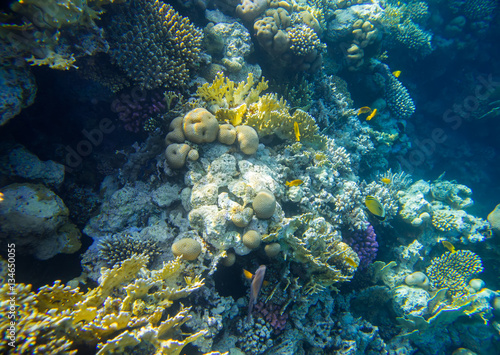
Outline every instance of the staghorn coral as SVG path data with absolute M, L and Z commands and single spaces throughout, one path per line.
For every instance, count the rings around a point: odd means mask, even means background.
M 180 286 L 181 278 L 181 263 L 179 259 L 164 264 L 163 268 L 152 271 L 145 269 L 149 257 L 133 255 L 119 266 L 112 269 L 103 269 L 100 285 L 84 294 L 78 289 L 72 289 L 57 282 L 52 286 L 44 286 L 36 294 L 31 291 L 31 285 L 18 284 L 14 286 L 17 293 L 16 301 L 18 305 L 16 337 L 19 342 L 15 348 L 6 346 L 7 339 L 3 338 L 0 348 L 6 350 L 8 354 L 42 353 L 47 354 L 75 354 L 79 345 L 96 346 L 99 354 L 124 353 L 126 347 L 142 353 L 149 348 L 149 353 L 162 354 L 178 354 L 186 344 L 196 340 L 205 334 L 204 330 L 183 338 L 179 327 L 191 318 L 188 308 L 181 307 L 177 314 L 162 321 L 164 311 L 176 300 L 186 296 L 203 285 L 199 277 L 184 277 L 184 286 Z M 6 296 L 10 290 L 9 285 L 5 285 L 0 289 L 2 308 L 9 302 Z M 0 319 L 0 328 L 3 333 L 10 323 L 6 316 Z
M 194 27 L 188 19 L 179 15 L 170 5 L 151 0 L 136 0 L 124 5 L 117 5 L 115 14 L 106 28 L 108 40 L 110 44 L 110 54 L 113 60 L 126 72 L 128 76 L 139 84 L 141 88 L 151 89 L 159 87 L 169 87 L 184 86 L 189 78 L 190 71 L 196 68 L 200 60 L 202 32 Z
M 159 256 L 162 252 L 156 241 L 148 240 L 137 240 L 127 233 L 120 233 L 122 234 L 117 234 L 101 239 L 98 244 L 98 256 L 110 267 L 120 263 L 131 257 L 135 254 L 138 255 L 143 254 L 149 256 L 149 262 L 151 263 L 155 257 Z
M 453 253 L 447 252 L 438 257 L 432 258 L 431 265 L 426 269 L 426 273 L 431 282 L 432 286 L 436 288 L 447 288 L 450 295 L 455 297 L 469 293 L 467 286 L 470 280 L 476 277 L 476 275 L 482 272 L 483 268 L 481 260 L 476 254 L 468 250 L 460 250 Z

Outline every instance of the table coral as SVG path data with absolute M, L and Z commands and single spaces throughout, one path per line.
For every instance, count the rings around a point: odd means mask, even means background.
M 143 88 L 150 89 L 160 87 L 169 87 L 182 86 L 186 84 L 191 71 L 196 68 L 200 60 L 202 32 L 194 27 L 188 19 L 178 14 L 170 5 L 151 0 L 139 0 L 128 4 L 115 6 L 117 13 L 113 16 L 110 24 L 106 27 L 108 40 L 111 48 L 110 53 L 113 60 L 134 80 Z

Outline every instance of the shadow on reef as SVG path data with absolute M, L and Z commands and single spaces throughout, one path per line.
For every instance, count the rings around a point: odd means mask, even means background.
M 80 263 L 80 255 L 83 254 L 92 243 L 92 239 L 83 234 L 81 240 L 82 246 L 78 252 L 73 254 L 58 254 L 47 260 L 40 260 L 31 255 L 24 255 L 20 253 L 16 255 L 16 282 L 20 283 L 33 284 L 33 290 L 45 285 L 52 285 L 55 279 L 60 280 L 65 284 L 69 281 L 79 276 L 82 271 Z

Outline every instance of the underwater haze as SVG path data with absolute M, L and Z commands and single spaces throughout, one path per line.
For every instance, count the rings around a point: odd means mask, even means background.
M 500 355 L 500 45 L 500 5 L 493 0 L 13 0 L 0 6 L 0 350 L 1 354 L 290 355 Z

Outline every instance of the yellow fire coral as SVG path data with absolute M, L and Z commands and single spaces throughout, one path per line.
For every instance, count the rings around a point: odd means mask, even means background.
M 268 83 L 263 79 L 255 85 L 253 74 L 249 73 L 246 82 L 242 81 L 236 86 L 234 82 L 227 78 L 219 72 L 214 80 L 211 84 L 207 83 L 198 88 L 197 95 L 207 103 L 209 111 L 215 114 L 218 120 L 223 122 L 227 121 L 235 125 L 241 124 L 242 118 L 246 111 L 246 106 L 257 101 L 261 92 L 268 88 Z
M 237 85 L 220 72 L 211 84 L 207 83 L 198 88 L 197 95 L 208 104 L 208 110 L 214 113 L 219 122 L 228 122 L 235 126 L 244 124 L 255 128 L 260 136 L 275 134 L 282 139 L 294 142 L 299 138 L 305 142 L 316 144 L 323 148 L 325 142 L 324 137 L 319 134 L 319 129 L 313 117 L 301 110 L 296 110 L 293 115 L 289 114 L 290 108 L 286 101 L 275 94 L 267 94 L 259 96 L 268 87 L 268 83 L 262 79 L 256 86 L 252 73 L 248 75 L 246 82 L 242 81 Z
M 202 330 L 183 339 L 179 327 L 192 317 L 188 315 L 189 309 L 181 307 L 179 312 L 172 317 L 164 317 L 165 311 L 175 300 L 186 296 L 203 285 L 199 277 L 184 277 L 184 286 L 180 286 L 182 267 L 180 259 L 165 263 L 162 269 L 151 271 L 146 268 L 148 257 L 134 255 L 119 266 L 102 270 L 102 280 L 99 286 L 84 293 L 63 285 L 58 281 L 52 286 L 43 286 L 36 295 L 31 290 L 31 286 L 20 284 L 15 286 L 17 308 L 15 313 L 16 331 L 16 347 L 10 347 L 8 337 L 3 337 L 0 347 L 7 354 L 41 353 L 48 354 L 74 354 L 80 345 L 95 346 L 99 349 L 98 354 L 123 353 L 125 348 L 134 346 L 139 352 L 152 347 L 156 349 L 155 354 L 179 354 L 184 346 L 204 335 L 206 331 Z M 4 285 L 0 290 L 0 305 L 6 310 L 9 306 L 10 285 Z M 10 319 L 3 317 L 0 321 L 0 330 L 5 335 L 10 324 Z
M 259 101 L 251 105 L 248 110 L 246 124 L 256 129 L 261 136 L 276 134 L 279 138 L 290 141 L 296 141 L 298 135 L 303 142 L 315 143 L 322 147 L 325 143 L 325 138 L 319 134 L 319 129 L 313 117 L 304 111 L 297 109 L 292 116 L 289 112 L 289 107 L 286 102 L 282 98 L 278 100 L 277 95 L 273 94 L 267 94 L 260 98 Z M 298 128 L 299 135 L 295 134 Z

